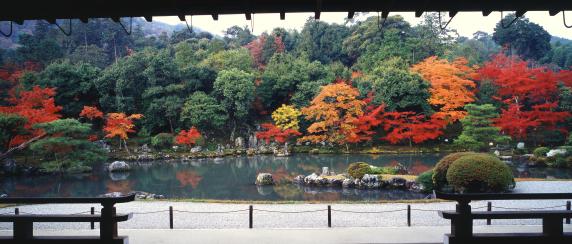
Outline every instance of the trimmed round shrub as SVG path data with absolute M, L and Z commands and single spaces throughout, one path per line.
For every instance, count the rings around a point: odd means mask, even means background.
M 364 175 L 369 173 L 371 170 L 371 169 L 370 165 L 364 162 L 357 162 L 355 163 L 351 163 L 349 166 L 347 171 L 350 176 L 356 179 L 361 179 Z
M 533 154 L 534 156 L 539 157 L 546 157 L 546 155 L 550 150 L 549 148 L 545 147 L 539 147 L 535 149 L 534 148 Z
M 433 182 L 435 189 L 440 189 L 447 185 L 447 180 L 446 176 L 450 165 L 456 160 L 464 156 L 468 155 L 477 154 L 474 152 L 459 152 L 457 153 L 453 153 L 446 156 L 439 161 L 435 166 L 433 170 L 433 177 L 432 175 Z
M 151 144 L 154 148 L 159 149 L 167 149 L 172 147 L 174 139 L 174 137 L 172 134 L 166 133 L 160 133 L 156 135 L 151 139 Z
M 429 170 L 419 175 L 417 179 L 415 181 L 423 186 L 423 191 L 426 192 L 431 192 L 434 190 L 433 177 L 433 170 Z
M 490 155 L 488 154 L 480 153 L 478 154 L 466 155 L 454 161 L 449 167 L 447 174 L 447 182 L 458 192 L 500 192 L 507 191 L 515 186 L 514 179 L 510 168 L 496 157 Z

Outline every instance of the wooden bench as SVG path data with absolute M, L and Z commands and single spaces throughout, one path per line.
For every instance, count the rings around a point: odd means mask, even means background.
M 543 200 L 566 199 L 572 199 L 572 193 L 513 193 L 499 194 L 495 193 L 473 194 L 457 194 L 436 192 L 436 197 L 440 199 L 457 201 L 456 211 L 440 211 L 439 214 L 443 218 L 451 220 L 451 233 L 445 235 L 444 244 L 451 244 L 460 243 L 467 244 L 478 243 L 495 244 L 516 243 L 521 244 L 536 243 L 549 244 L 572 243 L 572 233 L 563 233 L 563 220 L 572 217 L 572 211 L 566 210 L 494 211 L 476 211 L 472 212 L 469 203 L 475 200 Z M 543 229 L 542 233 L 473 233 L 473 219 L 542 219 L 542 223 Z
M 0 204 L 92 204 L 97 203 L 102 205 L 101 215 L 84 215 L 74 214 L 70 215 L 62 214 L 18 214 L 0 215 L 0 222 L 13 222 L 13 236 L 8 236 L 0 237 L 0 243 L 26 243 L 73 243 L 128 244 L 128 237 L 118 236 L 117 231 L 117 222 L 126 221 L 131 218 L 132 214 L 116 214 L 115 204 L 134 201 L 136 195 L 126 195 L 128 196 L 114 197 L 76 198 L 22 198 L 18 197 L 12 198 L 0 198 Z M 33 222 L 100 222 L 100 236 L 34 236 L 33 231 Z

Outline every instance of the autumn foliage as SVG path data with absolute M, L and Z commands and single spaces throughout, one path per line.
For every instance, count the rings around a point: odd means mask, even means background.
M 103 118 L 103 112 L 102 112 L 96 107 L 88 106 L 84 106 L 82 110 L 79 115 L 80 117 L 84 117 L 91 120 L 98 118 Z
M 192 129 L 186 130 L 182 130 L 175 138 L 176 145 L 177 144 L 178 144 L 190 146 L 195 145 L 197 140 L 201 137 L 201 132 L 200 134 L 199 130 L 194 127 L 190 128 Z
M 59 113 L 63 107 L 57 105 L 56 107 L 54 97 L 56 93 L 56 88 L 40 88 L 39 86 L 35 86 L 29 91 L 22 91 L 17 95 L 13 94 L 6 100 L 12 105 L 8 106 L 0 106 L 0 113 L 16 114 L 27 119 L 27 121 L 24 127 L 30 133 L 26 135 L 18 135 L 11 140 L 10 146 L 16 146 L 26 141 L 43 133 L 40 129 L 33 129 L 34 124 L 49 122 L 59 119 L 61 116 Z
M 256 133 L 256 137 L 259 139 L 264 140 L 267 144 L 271 141 L 275 141 L 279 143 L 284 143 L 293 137 L 302 135 L 301 133 L 294 129 L 282 129 L 271 123 L 263 123 L 265 124 L 261 124 L 261 127 L 265 130 Z
M 462 108 L 469 103 L 475 101 L 475 92 L 476 84 L 471 80 L 476 74 L 474 68 L 467 66 L 467 60 L 463 58 L 459 58 L 451 62 L 445 59 L 440 59 L 435 56 L 432 56 L 413 66 L 412 70 L 419 73 L 426 80 L 431 84 L 429 103 L 433 106 L 437 107 L 438 111 L 435 114 L 436 117 L 444 119 L 451 123 L 463 118 L 467 114 Z
M 132 133 L 135 132 L 134 126 L 134 120 L 139 119 L 144 116 L 140 114 L 133 114 L 129 116 L 123 113 L 108 113 L 105 126 L 103 129 L 107 134 L 104 136 L 107 138 L 119 137 L 120 139 L 124 140 L 128 139 L 128 133 Z
M 412 143 L 419 143 L 436 138 L 443 134 L 442 128 L 446 125 L 446 121 L 441 119 L 438 115 L 434 114 L 433 116 L 428 117 L 422 114 L 417 114 L 414 112 L 389 112 L 385 113 L 384 130 L 388 133 L 383 139 L 393 144 L 399 143 L 403 141 L 408 141 L 410 145 Z

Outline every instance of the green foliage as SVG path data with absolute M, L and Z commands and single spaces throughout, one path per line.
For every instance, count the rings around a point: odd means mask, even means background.
M 490 148 L 489 143 L 493 142 L 496 143 L 507 143 L 511 137 L 500 135 L 500 128 L 492 126 L 492 120 L 498 117 L 497 109 L 491 104 L 476 105 L 474 104 L 469 104 L 464 107 L 468 114 L 461 121 L 463 126 L 463 130 L 461 134 L 455 142 L 456 145 L 462 148 L 474 151 L 485 151 Z
M 373 103 L 377 105 L 385 104 L 388 111 L 422 111 L 429 112 L 431 109 L 427 101 L 430 96 L 428 89 L 430 85 L 418 75 L 410 72 L 406 63 L 400 58 L 392 58 L 383 62 L 379 67 L 375 68 L 371 74 L 366 74 L 366 76 L 356 81 L 356 85 L 363 96 L 373 93 Z
M 368 174 L 371 169 L 370 165 L 366 163 L 362 162 L 354 162 L 356 163 L 351 163 L 348 167 L 347 171 L 349 175 L 355 179 L 360 179 L 366 174 Z
M 57 92 L 55 98 L 56 104 L 63 105 L 62 114 L 66 117 L 74 117 L 78 116 L 84 106 L 93 104 L 98 98 L 98 93 L 94 81 L 100 76 L 100 69 L 90 64 L 81 62 L 76 63 L 67 60 L 59 62 L 55 62 L 49 65 L 39 74 L 39 79 L 34 83 L 43 87 L 57 87 Z
M 447 173 L 447 180 L 452 187 L 458 192 L 503 192 L 512 189 L 515 185 L 513 176 L 510 168 L 496 157 L 487 154 L 479 153 L 481 154 L 466 155 L 456 160 L 451 164 Z
M 13 114 L 6 114 L 0 112 L 0 153 L 8 149 L 11 139 L 18 135 L 25 134 L 26 132 L 24 126 L 27 120 L 23 117 Z
M 226 109 L 230 117 L 234 122 L 246 119 L 251 107 L 251 105 L 254 100 L 254 95 L 255 87 L 253 75 L 242 70 L 234 68 L 228 70 L 222 70 L 218 76 L 214 83 L 214 93 L 220 98 L 221 102 Z
M 433 174 L 434 174 L 433 170 L 429 170 L 427 171 L 422 173 L 417 177 L 416 182 L 422 185 L 423 187 L 423 191 L 427 193 L 431 192 L 435 189 L 434 187 L 433 178 Z
M 545 147 L 539 147 L 535 149 L 534 150 L 533 152 L 534 156 L 539 157 L 546 157 L 546 155 L 550 150 L 549 148 Z
M 435 190 L 436 189 L 441 189 L 445 186 L 448 185 L 447 178 L 447 171 L 448 171 L 451 164 L 458 159 L 464 156 L 476 154 L 473 152 L 457 152 L 459 153 L 455 153 L 449 154 L 440 160 L 435 166 L 433 170 L 433 175 L 432 177 Z
M 245 72 L 251 72 L 254 66 L 254 62 L 252 57 L 249 52 L 246 48 L 238 48 L 240 49 L 235 49 L 220 51 L 211 55 L 202 61 L 200 65 L 205 67 L 209 67 L 219 72 L 225 70 L 236 69 Z
M 509 14 L 497 24 L 494 30 L 493 39 L 500 45 L 509 47 L 510 51 L 515 51 L 511 54 L 516 54 L 520 55 L 526 59 L 531 59 L 538 60 L 546 55 L 546 53 L 551 49 L 550 42 L 551 35 L 543 28 L 539 25 L 531 22 L 526 18 L 518 18 L 509 28 L 503 28 L 502 25 L 507 25 L 515 18 L 515 14 Z
M 173 145 L 174 139 L 174 135 L 169 133 L 160 133 L 151 138 L 151 145 L 155 148 L 161 150 L 166 149 L 170 149 Z
M 48 172 L 81 171 L 80 169 L 88 169 L 85 167 L 97 163 L 106 161 L 106 152 L 93 143 L 85 140 L 91 129 L 91 124 L 81 123 L 74 119 L 62 119 L 46 123 L 36 124 L 34 128 L 44 130 L 47 136 L 31 144 L 30 149 L 37 155 L 43 158 L 42 166 L 43 170 Z
M 319 61 L 322 63 L 330 63 L 334 61 L 341 61 L 342 63 L 346 63 L 347 57 L 345 53 L 342 49 L 342 42 L 350 33 L 348 28 L 345 25 L 331 24 L 309 18 L 306 22 L 303 29 L 300 34 L 300 42 L 298 48 L 298 52 L 307 54 L 311 61 Z
M 85 63 L 102 69 L 109 65 L 109 59 L 108 55 L 103 48 L 94 45 L 78 46 L 69 56 L 70 61 L 75 64 L 80 63 Z
M 370 168 L 367 173 L 370 174 L 387 174 L 394 175 L 398 173 L 398 170 L 394 167 L 380 167 L 370 166 Z
M 187 128 L 195 126 L 204 132 L 207 131 L 212 131 L 225 125 L 225 124 L 228 119 L 228 115 L 225 107 L 214 98 L 201 91 L 199 91 L 192 94 L 187 100 L 182 108 L 181 119 Z
M 500 46 L 494 42 L 491 35 L 485 32 L 478 31 L 473 34 L 473 38 L 469 39 L 464 37 L 460 37 L 457 41 L 457 45 L 453 46 L 451 51 L 447 52 L 447 56 L 451 59 L 458 57 L 463 57 L 467 59 L 469 65 L 477 65 L 481 64 L 486 61 L 488 61 L 491 55 L 498 53 L 500 49 Z

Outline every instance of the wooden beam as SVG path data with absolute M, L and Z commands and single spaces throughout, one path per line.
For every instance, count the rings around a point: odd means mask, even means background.
M 245 13 L 245 16 L 246 20 L 252 20 L 252 14 L 250 13 Z
M 280 12 L 280 18 L 281 20 L 285 20 L 285 12 Z
M 561 10 L 549 10 L 549 14 L 550 16 L 554 16 L 558 14 L 560 11 Z
M 314 17 L 317 21 L 318 19 L 319 21 L 320 17 L 321 12 L 320 11 L 316 11 Z
M 212 16 L 213 20 L 218 21 L 219 17 L 219 15 L 217 14 L 212 14 Z
M 418 18 L 422 16 L 424 12 L 423 10 L 416 10 L 415 13 L 415 17 Z
M 144 16 L 144 19 L 148 22 L 152 22 L 152 16 Z
M 492 12 L 492 10 L 483 10 L 482 13 L 482 15 L 486 17 L 487 16 L 489 16 Z
M 181 21 L 185 21 L 186 20 L 186 16 L 184 15 L 178 15 L 179 20 Z
M 355 14 L 355 12 L 351 11 L 349 12 L 348 13 L 347 18 L 349 19 L 353 19 L 353 18 Z

